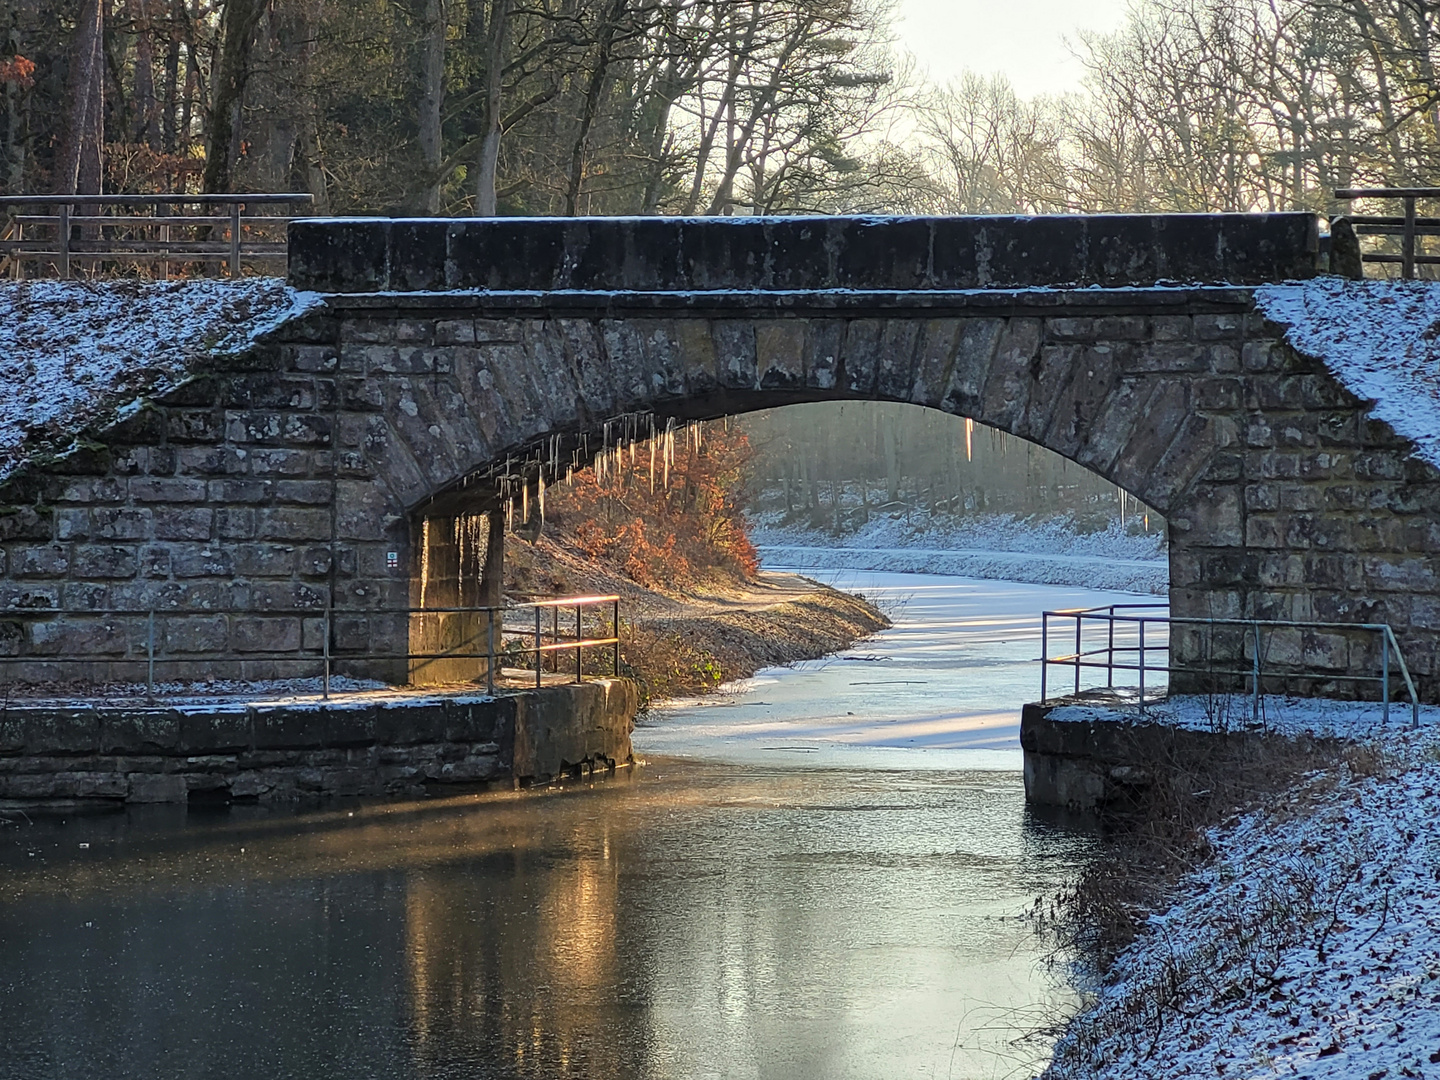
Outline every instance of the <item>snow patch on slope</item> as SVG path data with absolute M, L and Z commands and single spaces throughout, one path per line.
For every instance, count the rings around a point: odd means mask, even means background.
M 0 476 L 12 470 L 36 442 L 60 449 L 88 425 L 122 414 L 125 406 L 137 407 L 140 398 L 164 392 L 185 377 L 200 358 L 241 350 L 262 334 L 322 303 L 318 294 L 296 292 L 279 279 L 254 278 L 236 282 L 205 280 L 166 283 L 26 281 L 0 283 Z
M 1037 520 L 1007 514 L 936 518 L 918 511 L 909 518 L 878 515 L 855 531 L 838 536 L 796 525 L 783 525 L 781 512 L 754 515 L 749 532 L 766 566 L 800 570 L 859 570 L 933 574 L 1164 595 L 1168 590 L 1168 565 L 1162 532 L 1134 533 L 1114 522 L 1105 531 L 1083 532 L 1067 515 Z
M 1401 756 L 1397 767 L 1368 778 L 1347 775 L 1331 789 L 1319 778 L 1308 792 L 1211 834 L 1214 858 L 1186 879 L 1171 910 L 1151 917 L 1144 934 L 1120 956 L 1092 1004 L 1072 1022 L 1046 1078 L 1107 1080 L 1304 1076 L 1316 1080 L 1435 1076 L 1440 1058 L 1440 836 L 1440 747 L 1431 733 L 1401 737 L 1389 745 Z
M 1256 293 L 1256 305 L 1268 318 L 1287 327 L 1286 340 L 1299 352 L 1322 361 L 1351 393 L 1374 404 L 1372 416 L 1389 424 L 1399 435 L 1415 443 L 1420 458 L 1440 468 L 1440 283 L 1419 281 L 1357 281 L 1324 276 L 1304 283 L 1261 287 Z

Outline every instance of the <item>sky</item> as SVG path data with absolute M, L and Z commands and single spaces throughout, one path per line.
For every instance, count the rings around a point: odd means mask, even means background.
M 934 81 L 942 83 L 968 69 L 983 74 L 1004 73 L 1023 97 L 1077 90 L 1084 72 L 1067 47 L 1065 38 L 1075 39 L 1076 28 L 1106 32 L 1117 28 L 1124 15 L 1128 0 L 899 0 L 895 29 L 898 47 L 913 53 Z

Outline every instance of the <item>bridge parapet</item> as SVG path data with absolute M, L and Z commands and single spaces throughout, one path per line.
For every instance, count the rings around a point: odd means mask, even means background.
M 1195 283 L 1252 285 L 1313 277 L 1318 269 L 1318 218 L 1312 213 L 1261 214 L 976 216 L 917 218 L 841 217 L 734 218 L 348 219 L 299 221 L 290 225 L 289 279 L 298 288 L 334 293 L 464 290 L 515 291 L 917 290 L 998 289 L 1070 286 L 1126 287 Z

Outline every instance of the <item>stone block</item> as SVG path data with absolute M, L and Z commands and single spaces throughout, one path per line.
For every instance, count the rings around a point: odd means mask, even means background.
M 210 509 L 202 507 L 163 507 L 154 511 L 153 534 L 157 540 L 182 541 L 205 541 L 211 539 L 213 527 L 214 514 Z
M 327 720 L 324 709 L 318 706 L 276 706 L 262 705 L 252 709 L 254 728 L 254 747 L 257 751 L 272 750 L 317 749 L 325 745 Z
M 267 508 L 260 511 L 257 520 L 257 539 L 304 542 L 327 541 L 332 537 L 332 518 L 330 509 L 303 509 L 287 508 Z
M 144 503 L 189 503 L 206 501 L 207 487 L 205 481 L 199 479 L 167 477 L 144 476 L 131 478 L 128 482 L 128 492 L 134 501 Z
M 101 755 L 147 755 L 172 753 L 180 747 L 180 715 L 173 710 L 164 708 L 148 708 L 141 706 L 108 706 L 98 709 Z
M 198 410 L 172 409 L 167 411 L 165 418 L 166 439 L 170 443 L 217 443 L 223 438 L 223 416 L 214 410 Z
M 24 547 L 10 550 L 9 555 L 12 575 L 17 578 L 42 577 L 63 577 L 69 573 L 71 561 L 69 547 L 64 545 L 49 545 L 41 547 Z
M 73 549 L 71 564 L 74 575 L 86 579 L 132 579 L 137 573 L 136 549 L 129 546 L 80 544 Z
M 258 516 L 255 510 L 247 508 L 223 508 L 215 511 L 215 536 L 222 541 L 250 540 L 256 536 Z
M 90 536 L 98 540 L 141 540 L 152 536 L 153 511 L 146 508 L 116 507 L 99 506 L 89 510 Z
M 161 631 L 164 651 L 171 654 L 191 654 L 220 653 L 225 650 L 229 640 L 229 626 L 225 615 L 169 617 L 164 619 Z
M 324 707 L 324 745 L 329 748 L 367 747 L 375 744 L 377 737 L 376 713 L 373 706 L 332 705 Z
M 231 551 L 218 545 L 201 546 L 189 544 L 175 546 L 171 551 L 171 566 L 173 575 L 178 578 L 217 577 L 229 578 L 235 574 L 235 561 Z
M 274 497 L 278 503 L 317 506 L 329 506 L 334 500 L 334 487 L 330 481 L 322 480 L 278 480 L 274 486 Z
M 128 802 L 143 804 L 180 803 L 188 801 L 188 786 L 184 776 L 171 775 L 130 774 Z
M 1245 325 L 1245 315 L 1238 314 L 1203 314 L 1194 316 L 1192 322 L 1194 337 L 1199 341 L 1231 340 L 1240 338 L 1243 334 Z
M 97 710 L 91 706 L 75 705 L 64 707 L 27 707 L 10 710 L 22 717 L 25 733 L 24 752 L 29 755 L 61 755 L 94 754 L 100 750 L 100 722 Z
M 231 622 L 231 643 L 234 650 L 243 653 L 297 653 L 301 644 L 301 627 L 299 618 L 288 616 L 237 616 Z
M 445 740 L 447 721 L 445 706 L 438 700 L 431 699 L 422 701 L 382 702 L 375 709 L 375 739 L 380 745 L 399 746 L 441 742 Z

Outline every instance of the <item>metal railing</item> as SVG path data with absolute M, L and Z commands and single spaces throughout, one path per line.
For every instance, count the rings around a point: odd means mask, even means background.
M 1412 725 L 1419 727 L 1419 704 L 1415 686 L 1392 628 L 1387 624 L 1372 624 L 1193 618 L 1139 612 L 1169 610 L 1166 603 L 1136 603 L 1042 613 L 1041 700 L 1048 700 L 1048 674 L 1051 666 L 1074 669 L 1074 694 L 1080 694 L 1084 670 L 1103 670 L 1106 674 L 1105 689 L 1116 689 L 1116 673 L 1135 673 L 1139 708 L 1143 712 L 1147 705 L 1146 674 L 1165 675 L 1167 683 L 1172 675 L 1248 681 L 1253 721 L 1259 723 L 1262 689 L 1267 680 L 1287 685 L 1292 680 L 1305 679 L 1324 682 L 1380 683 L 1384 719 L 1388 724 L 1392 695 L 1392 661 L 1410 698 Z M 1331 633 L 1375 635 L 1378 641 L 1379 674 L 1365 675 L 1299 663 L 1269 665 L 1269 647 L 1262 647 L 1262 633 L 1274 634 L 1281 631 L 1315 631 Z M 1214 658 L 1214 631 L 1225 628 L 1239 631 L 1239 654 L 1250 661 L 1244 669 L 1171 663 L 1170 627 L 1204 627 L 1210 633 L 1206 656 Z M 1074 652 L 1050 656 L 1051 623 L 1055 620 L 1073 621 Z M 1094 640 L 1094 633 L 1087 638 L 1087 625 L 1104 631 L 1103 643 L 1087 648 Z M 1149 655 L 1163 649 L 1165 663 L 1150 663 Z M 1064 638 L 1067 643 L 1073 638 L 1067 625 Z M 1164 641 L 1154 631 L 1164 627 Z
M 1401 200 L 1403 209 L 1401 216 L 1351 215 L 1349 219 L 1357 235 L 1400 237 L 1400 253 L 1367 251 L 1361 254 L 1362 262 L 1400 264 L 1402 279 L 1414 279 L 1416 266 L 1422 264 L 1440 264 L 1440 256 L 1417 253 L 1417 238 L 1421 236 L 1440 236 L 1440 217 L 1418 217 L 1416 213 L 1416 199 L 1440 199 L 1440 188 L 1416 187 L 1412 188 L 1356 188 L 1335 190 L 1336 200 L 1380 199 Z
M 329 698 L 337 665 L 404 663 L 410 671 L 443 662 L 453 672 L 474 661 L 473 678 L 443 681 L 484 681 L 491 695 L 507 663 L 534 669 L 534 686 L 542 687 L 547 664 L 552 674 L 562 674 L 562 655 L 574 652 L 573 682 L 584 682 L 586 651 L 608 650 L 610 675 L 620 674 L 620 598 L 614 595 L 547 598 L 503 607 L 471 606 L 455 607 L 336 609 L 330 607 L 110 609 L 29 608 L 0 610 L 0 675 L 9 674 L 19 665 L 30 665 L 28 678 L 7 680 L 6 695 L 17 682 L 40 687 L 59 680 L 34 678 L 34 672 L 56 673 L 85 666 L 92 674 L 80 682 L 142 686 L 151 701 L 169 668 L 172 682 L 198 685 L 200 678 L 176 676 L 174 672 L 204 668 L 213 680 L 228 667 L 239 673 L 235 681 L 283 681 L 320 677 L 322 697 Z M 213 626 L 216 619 L 243 619 L 253 632 L 274 640 L 293 635 L 294 647 L 234 647 L 232 635 L 240 632 L 227 621 L 225 632 L 233 647 L 208 649 L 169 646 L 170 632 Z M 403 651 L 372 648 L 368 631 L 365 645 L 337 646 L 337 623 L 346 620 L 387 620 L 396 620 L 389 633 L 409 646 Z M 63 634 L 68 630 L 105 639 L 103 648 L 66 647 Z M 55 628 L 54 651 L 32 631 L 37 624 Z M 259 666 L 287 671 L 288 675 L 245 676 Z M 416 641 L 448 637 L 453 643 L 416 647 Z M 100 668 L 108 673 L 103 680 L 93 676 Z
M 227 267 L 230 278 L 240 277 L 244 262 L 283 263 L 287 256 L 286 228 L 293 216 L 246 213 L 250 208 L 270 206 L 309 206 L 314 197 L 307 193 L 264 193 L 254 194 L 126 196 L 122 195 L 64 195 L 0 196 L 0 213 L 16 207 L 38 208 L 46 212 L 14 214 L 0 245 L 0 254 L 12 277 L 23 277 L 26 264 L 55 272 L 62 280 L 71 278 L 77 262 L 87 263 L 93 271 L 102 263 L 125 266 L 158 264 L 161 276 L 167 278 L 173 266 L 193 265 Z

